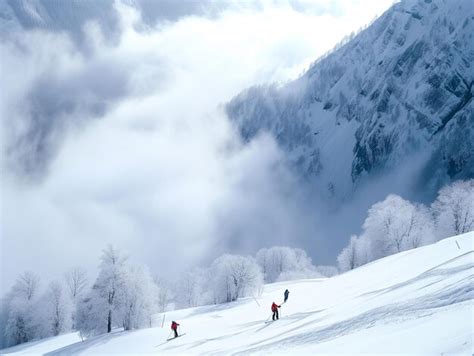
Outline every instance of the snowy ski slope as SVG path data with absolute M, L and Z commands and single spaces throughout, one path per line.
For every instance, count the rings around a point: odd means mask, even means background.
M 234 303 L 181 310 L 167 313 L 165 327 L 161 328 L 161 316 L 156 316 L 156 327 L 130 332 L 117 331 L 112 334 L 93 338 L 81 343 L 77 334 L 69 334 L 3 350 L 2 353 L 47 353 L 63 355 L 82 353 L 90 354 L 145 353 L 211 354 L 250 353 L 377 353 L 424 353 L 439 354 L 456 353 L 473 354 L 474 232 L 462 235 L 443 240 L 438 243 L 384 258 L 342 275 L 327 279 L 303 280 L 266 285 L 262 295 L 256 299 L 248 298 Z M 273 300 L 281 304 L 285 287 L 291 291 L 289 301 L 281 307 L 281 320 L 271 323 L 264 323 L 270 316 L 270 306 Z M 178 321 L 186 335 L 170 342 L 165 341 L 170 332 L 169 326 L 172 319 Z

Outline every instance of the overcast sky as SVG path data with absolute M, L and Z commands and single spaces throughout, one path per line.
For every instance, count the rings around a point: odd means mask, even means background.
M 392 4 L 393 0 L 337 0 L 236 2 L 198 1 L 136 1 L 134 7 L 103 1 L 104 9 L 76 13 L 74 27 L 64 16 L 69 12 L 51 8 L 55 2 L 43 0 L 46 24 L 22 8 L 6 9 L 6 1 L 0 0 L 0 10 L 17 15 L 19 25 L 4 33 L 0 44 L 1 142 L 1 290 L 6 291 L 20 272 L 31 268 L 47 279 L 58 277 L 71 266 L 82 265 L 94 273 L 102 249 L 108 242 L 128 251 L 134 259 L 149 266 L 153 272 L 169 277 L 186 268 L 209 261 L 222 252 L 253 253 L 260 247 L 285 244 L 306 249 L 316 264 L 335 262 L 334 252 L 328 253 L 330 243 L 320 236 L 313 202 L 308 201 L 304 189 L 284 166 L 280 152 L 270 137 L 262 136 L 248 145 L 242 144 L 223 113 L 222 105 L 251 84 L 286 81 L 296 77 L 312 62 L 346 36 L 369 22 Z

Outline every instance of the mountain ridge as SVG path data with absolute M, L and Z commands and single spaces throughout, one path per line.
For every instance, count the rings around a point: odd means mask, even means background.
M 406 157 L 421 154 L 423 161 L 418 173 L 418 183 L 434 192 L 442 185 L 456 179 L 470 178 L 474 176 L 474 145 L 474 113 L 473 94 L 474 72 L 474 6 L 466 0 L 448 2 L 441 0 L 408 0 L 395 4 L 371 25 L 339 48 L 316 62 L 299 78 L 281 87 L 274 85 L 250 88 L 232 99 L 227 105 L 227 114 L 238 128 L 243 139 L 249 141 L 261 132 L 269 132 L 287 155 L 291 164 L 300 175 L 314 181 L 325 196 L 343 198 L 351 195 L 365 178 L 389 172 L 407 162 Z

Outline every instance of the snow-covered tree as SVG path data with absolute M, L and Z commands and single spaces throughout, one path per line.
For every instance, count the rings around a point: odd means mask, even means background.
M 82 338 L 107 332 L 108 305 L 107 300 L 100 295 L 98 288 L 93 286 L 90 292 L 83 297 L 77 304 L 76 317 L 75 324 L 76 322 L 76 329 L 79 331 Z
M 40 278 L 32 272 L 24 272 L 17 280 L 8 294 L 4 299 L 4 310 L 6 321 L 4 332 L 6 346 L 14 345 L 33 340 L 39 333 L 40 327 L 37 322 L 37 315 L 35 306 L 39 296 L 39 290 Z
M 80 267 L 75 267 L 70 270 L 64 275 L 65 281 L 69 295 L 71 299 L 74 303 L 82 296 L 86 289 L 88 282 L 87 276 L 87 272 L 84 268 Z
M 152 320 L 151 319 L 152 315 L 158 310 L 157 306 L 156 297 L 158 293 L 158 289 L 147 269 L 141 267 L 133 266 L 128 269 L 125 278 L 123 302 L 122 315 L 124 329 L 129 330 L 141 328 L 146 326 L 151 327 Z
M 360 237 L 355 236 L 351 236 L 349 243 L 341 252 L 338 257 L 338 264 L 340 271 L 348 271 L 371 261 L 396 253 L 409 249 L 418 247 L 434 241 L 434 227 L 433 220 L 428 208 L 421 204 L 413 204 L 396 195 L 389 195 L 386 199 L 373 205 L 368 211 L 368 215 L 363 224 L 363 232 Z
M 432 210 L 435 217 L 436 227 L 438 238 L 443 238 L 468 232 L 474 230 L 474 178 L 466 181 L 458 181 L 441 189 L 436 200 L 432 205 Z
M 176 285 L 175 290 L 176 299 L 175 300 L 177 306 L 182 308 L 193 307 L 199 305 L 199 296 L 201 288 L 199 274 L 197 270 L 190 270 L 192 271 L 187 271 L 181 274 Z
M 301 278 L 309 278 L 317 275 L 310 259 L 304 250 L 287 247 L 276 246 L 268 249 L 262 249 L 257 252 L 256 259 L 263 272 L 265 282 L 270 283 L 280 280 L 285 280 Z
M 37 297 L 39 292 L 40 282 L 40 277 L 36 274 L 30 271 L 27 271 L 20 275 L 20 276 L 13 287 L 13 290 L 16 295 L 20 296 L 24 299 L 30 301 Z
M 231 302 L 236 300 L 240 297 L 251 295 L 257 291 L 261 286 L 263 277 L 259 266 L 253 258 L 236 255 L 225 254 L 215 260 L 210 269 L 212 291 L 214 292 L 214 302 L 217 303 Z
M 340 271 L 343 272 L 351 270 L 359 266 L 360 264 L 359 256 L 360 254 L 360 248 L 359 239 L 356 235 L 352 235 L 348 244 L 340 253 L 337 258 L 338 266 Z
M 166 311 L 170 308 L 173 301 L 175 297 L 169 282 L 168 282 L 162 278 L 155 276 L 154 281 L 158 289 L 156 300 L 158 308 L 158 312 L 162 313 Z
M 6 348 L 8 345 L 7 339 L 5 334 L 6 330 L 5 328 L 8 322 L 9 306 L 10 300 L 9 302 L 9 297 L 5 296 L 3 296 L 0 300 L 0 349 Z
M 83 301 L 81 306 L 78 310 L 81 314 L 78 318 L 80 321 L 77 326 L 85 335 L 106 332 L 111 332 L 114 326 L 122 326 L 119 319 L 114 317 L 122 311 L 126 282 L 127 264 L 127 258 L 117 249 L 110 245 L 103 251 L 101 259 L 100 269 L 98 277 L 93 285 L 90 293 Z
M 70 331 L 72 327 L 72 315 L 73 307 L 72 302 L 65 287 L 60 282 L 51 282 L 38 304 L 39 314 L 40 312 L 39 321 L 41 325 L 41 337 L 55 336 Z
M 404 199 L 396 195 L 390 195 L 383 201 L 375 204 L 369 209 L 367 217 L 363 225 L 364 232 L 362 236 L 369 244 L 369 260 L 373 260 L 396 253 L 431 242 L 432 238 L 432 223 L 425 207 L 421 205 L 415 205 Z
M 72 302 L 73 306 L 73 328 L 75 328 L 76 311 L 78 302 L 79 302 L 86 291 L 87 285 L 88 285 L 87 272 L 84 268 L 80 267 L 75 267 L 65 273 L 64 278 L 69 296 Z
M 111 331 L 113 327 L 122 327 L 126 330 L 150 326 L 152 313 L 157 312 L 157 299 L 158 289 L 147 269 L 130 265 L 127 258 L 120 251 L 109 245 L 103 252 L 99 274 L 91 290 L 78 304 L 76 320 L 77 327 L 83 336 L 87 336 Z
M 404 245 L 405 249 L 410 249 L 415 248 L 431 243 L 433 243 L 435 239 L 434 235 L 435 231 L 434 221 L 432 215 L 427 207 L 422 204 L 415 204 L 413 209 L 411 210 L 411 214 L 409 217 L 410 228 L 407 234 L 406 239 Z

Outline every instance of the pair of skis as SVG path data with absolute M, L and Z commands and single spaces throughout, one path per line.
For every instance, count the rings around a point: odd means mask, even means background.
M 177 336 L 179 337 L 174 337 L 166 339 L 166 341 L 162 343 L 155 346 L 155 347 L 159 347 L 166 344 L 166 343 L 182 336 L 187 335 L 184 333 L 179 335 Z
M 178 338 L 183 336 L 187 334 L 185 333 L 183 333 L 177 336 L 178 337 L 173 337 L 169 338 L 165 341 L 168 341 L 166 342 L 171 341 Z

